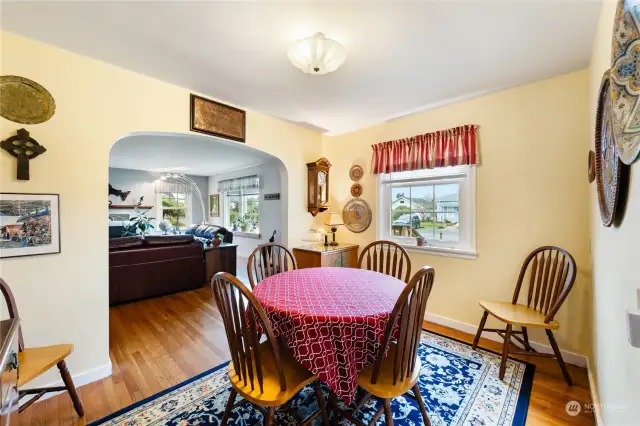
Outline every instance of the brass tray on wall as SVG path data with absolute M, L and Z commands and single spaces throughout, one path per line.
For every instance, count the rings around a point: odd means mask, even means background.
M 621 173 L 623 165 L 619 158 L 612 118 L 612 101 L 611 97 L 609 72 L 606 72 L 603 77 L 599 91 L 596 115 L 595 138 L 595 160 L 597 193 L 601 217 L 604 226 L 610 227 L 616 215 L 621 183 Z
M 370 208 L 366 202 L 359 198 L 352 198 L 345 206 L 343 210 L 343 221 L 348 230 L 355 233 L 360 233 L 365 231 L 370 226 L 372 219 L 372 213 Z
M 6 75 L 8 76 L 0 76 L 0 115 L 5 118 L 14 122 L 25 124 L 37 124 L 42 123 L 48 120 L 54 115 L 56 107 L 54 99 L 50 93 L 42 86 L 34 81 L 20 76 Z
M 242 110 L 195 95 L 191 93 L 190 102 L 190 130 L 197 132 L 220 137 L 240 142 L 245 142 L 246 118 L 246 112 Z

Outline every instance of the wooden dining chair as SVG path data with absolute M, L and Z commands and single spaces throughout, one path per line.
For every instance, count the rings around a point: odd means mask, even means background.
M 277 243 L 267 243 L 257 246 L 248 258 L 247 271 L 252 290 L 259 282 L 268 277 L 283 272 L 297 269 L 297 264 L 294 256 L 286 247 Z
M 411 270 L 411 262 L 408 254 L 404 248 L 395 242 L 383 240 L 378 240 L 366 246 L 361 253 L 359 259 L 359 268 L 378 272 L 395 277 L 407 283 L 409 279 Z
M 367 392 L 366 396 L 357 403 L 357 407 L 363 406 L 372 396 L 382 400 L 382 406 L 371 420 L 370 425 L 374 425 L 384 412 L 387 426 L 393 425 L 393 418 L 391 408 L 391 399 L 407 394 L 418 402 L 424 425 L 431 425 L 417 384 L 421 373 L 422 366 L 418 351 L 426 305 L 434 282 L 435 274 L 434 269 L 428 266 L 423 266 L 411 279 L 397 300 L 384 333 L 382 342 L 375 363 L 366 368 L 358 377 L 358 385 Z M 361 420 L 354 418 L 353 413 L 342 413 L 351 421 L 359 425 L 365 425 Z M 395 331 L 399 320 L 399 328 L 396 335 Z
M 53 392 L 68 391 L 75 410 L 79 417 L 84 417 L 84 409 L 70 374 L 67 368 L 65 360 L 73 350 L 73 344 L 67 344 L 30 348 L 25 348 L 22 330 L 20 326 L 18 338 L 18 363 L 19 367 L 18 386 L 19 400 L 26 396 L 33 395 L 31 399 L 20 406 L 19 413 L 23 411 L 47 393 Z M 43 388 L 22 389 L 22 387 L 54 366 L 58 367 L 64 386 L 47 387 Z M 16 301 L 11 290 L 6 282 L 0 278 L 0 287 L 7 305 L 10 318 L 19 318 Z
M 499 374 L 501 381 L 505 376 L 507 358 L 510 352 L 513 356 L 518 354 L 556 357 L 566 381 L 572 387 L 572 381 L 552 332 L 559 328 L 559 324 L 554 318 L 567 297 L 575 282 L 576 270 L 576 263 L 571 254 L 561 248 L 552 246 L 545 246 L 536 249 L 525 259 L 519 275 L 511 302 L 491 301 L 480 301 L 480 305 L 484 310 L 473 344 L 473 350 L 477 348 L 482 331 L 498 333 L 504 340 L 504 344 Z M 527 327 L 545 329 L 548 338 L 553 350 L 553 354 L 538 353 L 529 343 Z M 506 324 L 505 329 L 487 329 L 485 325 L 489 314 Z M 529 284 L 526 296 L 526 305 L 518 303 L 521 289 L 527 275 L 529 279 Z M 516 345 L 517 350 L 510 350 L 510 344 L 516 341 L 521 344 L 524 350 Z M 514 326 L 521 327 L 521 330 L 513 330 Z
M 211 286 L 217 306 L 223 321 L 231 355 L 231 360 L 228 367 L 228 374 L 232 389 L 220 425 L 225 426 L 234 407 L 240 404 L 248 402 L 254 405 L 265 417 L 264 425 L 270 426 L 274 421 L 275 408 L 284 405 L 296 419 L 298 424 L 308 425 L 320 414 L 325 425 L 330 424 L 320 384 L 316 377 L 294 359 L 286 349 L 282 349 L 274 336 L 272 328 L 264 310 L 250 290 L 236 278 L 228 273 L 220 272 L 212 277 Z M 310 383 L 314 384 L 319 409 L 304 419 L 290 409 L 287 403 L 304 387 Z M 235 399 L 239 393 L 244 399 L 235 405 Z M 260 341 L 259 336 L 261 330 L 267 338 Z

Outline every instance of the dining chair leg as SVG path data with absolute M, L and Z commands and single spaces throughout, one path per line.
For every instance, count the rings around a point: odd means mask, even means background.
M 566 382 L 569 386 L 573 386 L 573 383 L 566 366 L 562 357 L 562 355 L 559 349 L 556 341 L 551 330 L 547 329 L 545 330 L 553 350 L 556 358 L 559 364 Z
M 474 339 L 472 347 L 473 350 L 476 350 L 482 333 L 486 323 L 489 313 L 485 310 L 482 317 L 481 321 L 479 325 L 478 330 Z
M 235 400 L 237 396 L 237 392 L 236 390 L 232 388 L 225 409 L 221 422 L 220 421 L 220 426 L 226 426 L 226 424 L 230 416 Z
M 507 324 L 505 333 L 503 350 L 501 362 L 499 372 L 499 376 L 500 380 L 503 380 L 505 374 L 507 361 L 511 337 L 512 328 L 512 324 Z
M 417 384 L 413 386 L 413 392 L 416 399 L 419 405 L 422 414 L 424 426 L 430 426 L 431 424 L 425 407 L 423 399 L 419 390 L 419 388 Z
M 394 422 L 393 421 L 393 417 L 390 404 L 390 400 L 389 399 L 385 399 L 384 398 L 383 403 L 385 414 L 386 425 L 389 426 L 393 426 Z
M 74 408 L 80 418 L 84 416 L 84 410 L 82 402 L 79 397 L 71 376 L 67 368 L 66 363 L 63 359 L 62 361 L 58 362 L 57 366 L 60 372 L 63 381 L 72 401 Z
M 273 424 L 274 418 L 275 407 L 268 407 L 267 415 L 266 415 L 264 423 L 264 426 L 270 426 Z
M 314 384 L 318 405 L 322 416 L 324 426 L 329 426 L 329 419 L 326 407 L 324 396 L 321 387 L 320 382 L 316 381 Z
M 534 352 L 534 351 L 530 345 L 528 337 L 528 331 L 526 327 L 522 327 L 522 333 L 525 344 L 525 348 L 527 351 Z
M 332 426 L 336 426 L 338 424 L 338 420 L 340 413 L 338 409 L 337 397 L 333 391 L 329 391 L 329 407 L 332 412 L 331 421 L 332 422 L 330 422 Z

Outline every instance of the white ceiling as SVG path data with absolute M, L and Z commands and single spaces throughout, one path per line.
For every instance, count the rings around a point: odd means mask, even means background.
M 527 83 L 587 67 L 600 6 L 599 1 L 579 0 L 452 0 L 403 2 L 392 1 L 166 2 L 11 2 L 3 4 L 3 25 L 5 29 L 142 73 L 251 109 L 335 133 L 356 129 L 454 100 Z M 334 73 L 324 76 L 306 76 L 288 62 L 286 53 L 293 41 L 320 31 L 344 44 L 347 50 L 347 62 Z
M 245 168 L 273 161 L 274 157 L 239 143 L 195 135 L 186 135 L 159 134 L 155 135 L 134 135 L 123 138 L 114 144 L 110 153 L 110 167 L 158 172 L 169 172 L 203 176 L 208 176 Z

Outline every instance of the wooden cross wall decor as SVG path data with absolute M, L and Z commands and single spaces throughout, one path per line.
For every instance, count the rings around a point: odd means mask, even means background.
M 29 136 L 29 132 L 25 128 L 17 130 L 17 135 L 8 138 L 0 143 L 0 148 L 4 149 L 11 155 L 17 159 L 17 180 L 29 180 L 29 161 L 35 158 L 47 150 L 35 140 Z

